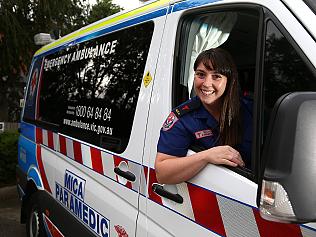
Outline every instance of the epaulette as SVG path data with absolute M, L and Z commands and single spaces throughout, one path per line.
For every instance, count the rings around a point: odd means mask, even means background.
M 200 100 L 196 99 L 191 99 L 177 107 L 172 111 L 175 115 L 179 118 L 188 113 L 199 108 L 201 104 Z

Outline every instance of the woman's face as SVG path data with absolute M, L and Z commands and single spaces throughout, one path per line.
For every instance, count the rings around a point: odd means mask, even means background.
M 227 81 L 227 77 L 213 70 L 209 70 L 205 67 L 203 63 L 200 63 L 197 68 L 195 72 L 194 81 L 194 85 L 195 91 L 197 95 L 200 99 L 204 106 L 209 106 L 214 105 L 219 102 L 221 97 L 224 93 L 226 88 Z

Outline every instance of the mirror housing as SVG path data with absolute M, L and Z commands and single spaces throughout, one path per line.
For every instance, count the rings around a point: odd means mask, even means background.
M 265 219 L 279 222 L 294 223 L 303 223 L 316 221 L 316 92 L 294 92 L 282 96 L 276 103 L 273 109 L 268 131 L 263 150 L 264 172 L 259 184 L 257 201 L 260 208 L 260 214 Z
M 54 39 L 52 39 L 50 34 L 46 33 L 39 33 L 35 35 L 34 36 L 34 41 L 35 45 L 43 46 L 48 44 L 54 42 Z

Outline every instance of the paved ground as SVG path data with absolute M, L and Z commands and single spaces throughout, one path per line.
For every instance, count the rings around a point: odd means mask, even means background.
M 8 187 L 0 188 L 0 237 L 25 237 L 26 235 L 25 226 L 24 224 L 20 224 L 20 200 L 19 202 L 16 186 L 12 186 Z

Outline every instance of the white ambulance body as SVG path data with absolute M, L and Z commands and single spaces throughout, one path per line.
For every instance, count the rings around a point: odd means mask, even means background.
M 20 129 L 19 152 L 19 163 L 17 168 L 18 188 L 22 201 L 21 220 L 26 223 L 28 236 L 145 236 L 149 237 L 178 236 L 316 236 L 316 151 L 313 145 L 316 138 L 314 124 L 316 113 L 315 99 L 316 85 L 316 4 L 311 0 L 300 1 L 284 0 L 199 0 L 173 1 L 161 0 L 151 2 L 137 9 L 117 14 L 88 26 L 45 46 L 36 53 L 32 62 Z M 191 95 L 193 75 L 192 63 L 201 51 L 215 47 L 225 48 L 231 53 L 238 67 L 241 95 L 252 102 L 252 156 L 251 165 L 243 169 L 209 165 L 195 177 L 187 182 L 176 185 L 157 184 L 154 167 L 157 143 L 161 126 L 172 108 L 187 100 Z M 197 149 L 192 147 L 188 155 Z

